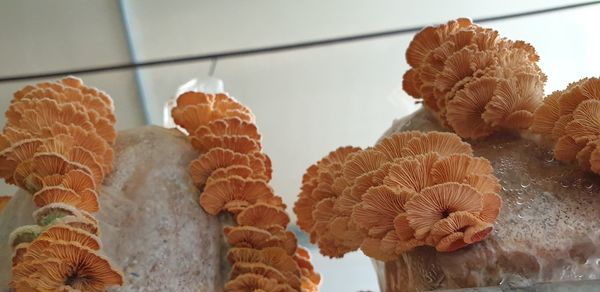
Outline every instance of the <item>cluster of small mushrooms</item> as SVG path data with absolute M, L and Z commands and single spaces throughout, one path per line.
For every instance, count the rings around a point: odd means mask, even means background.
M 313 270 L 308 250 L 298 246 L 296 236 L 286 229 L 290 221 L 281 198 L 275 194 L 269 183 L 272 171 L 270 158 L 262 152 L 261 136 L 255 124 L 255 119 L 250 110 L 226 94 L 207 94 L 199 92 L 185 92 L 177 98 L 177 105 L 171 112 L 176 124 L 184 128 L 190 134 L 192 146 L 200 152 L 200 156 L 191 162 L 190 171 L 194 184 L 200 191 L 199 203 L 208 214 L 216 215 L 224 211 L 233 215 L 236 225 L 224 227 L 225 237 L 230 246 L 227 257 L 232 266 L 230 277 L 224 288 L 229 291 L 318 291 L 321 276 Z
M 539 57 L 532 46 L 522 41 L 514 41 L 500 37 L 497 31 L 487 28 L 480 27 L 467 18 L 459 18 L 442 25 L 427 27 L 415 35 L 406 52 L 406 59 L 411 68 L 404 75 L 403 88 L 410 95 L 423 101 L 424 106 L 434 112 L 443 124 L 463 138 L 475 139 L 485 137 L 498 130 L 520 130 L 529 128 L 533 119 L 533 113 L 542 102 L 544 84 L 547 78 L 541 71 L 537 64 Z
M 571 84 L 564 90 L 554 92 L 544 99 L 543 105 L 536 110 L 531 131 L 538 134 L 553 146 L 554 155 L 557 160 L 567 162 L 576 161 L 582 169 L 600 174 L 600 148 L 596 147 L 600 144 L 600 78 L 585 78 Z
M 500 210 L 502 201 L 497 192 L 501 189 L 488 160 L 473 156 L 471 146 L 452 133 L 411 131 L 394 134 L 382 140 L 374 146 L 363 150 L 355 147 L 340 147 L 309 167 L 303 178 L 302 190 L 294 208 L 300 228 L 309 233 L 312 242 L 317 243 L 323 254 L 332 257 L 339 257 L 360 247 L 365 254 L 378 260 L 389 261 L 416 247 L 426 245 L 435 247 L 438 251 L 449 252 L 484 239 L 493 229 L 493 225 Z
M 13 249 L 11 286 L 17 291 L 105 291 L 107 287 L 124 284 L 122 274 L 101 251 L 98 222 L 92 214 L 99 210 L 98 190 L 105 176 L 112 171 L 113 155 L 112 147 L 116 137 L 112 100 L 105 93 L 84 85 L 81 80 L 73 77 L 67 77 L 56 82 L 47 82 L 25 87 L 15 93 L 6 115 L 6 125 L 0 136 L 0 175 L 7 183 L 14 184 L 30 193 L 37 208 L 33 215 L 37 224 L 19 227 L 10 234 L 10 244 Z

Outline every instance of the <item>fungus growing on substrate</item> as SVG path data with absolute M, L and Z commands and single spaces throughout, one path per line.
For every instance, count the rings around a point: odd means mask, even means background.
M 47 291 L 73 291 L 77 289 L 89 291 L 104 291 L 107 287 L 123 284 L 123 276 L 100 252 L 98 222 L 89 212 L 99 211 L 97 188 L 106 174 L 112 170 L 113 151 L 111 147 L 117 136 L 114 128 L 115 118 L 111 99 L 104 93 L 86 86 L 78 78 L 68 77 L 56 82 L 47 82 L 25 87 L 16 93 L 6 114 L 8 122 L 0 135 L 0 176 L 9 183 L 15 184 L 31 193 L 33 201 L 39 209 L 33 213 L 37 225 L 18 228 L 12 233 L 11 241 L 14 248 L 11 286 L 18 291 L 42 290 Z
M 600 78 L 585 78 L 571 84 L 564 90 L 554 92 L 545 98 L 543 105 L 539 107 L 534 116 L 534 121 L 531 127 L 531 131 L 541 135 L 545 142 L 552 145 L 554 156 L 557 160 L 565 162 L 576 161 L 582 169 L 600 174 L 600 151 L 597 146 L 600 142 Z
M 484 138 L 499 129 L 520 130 L 528 128 L 532 124 L 533 113 L 542 102 L 543 86 L 547 78 L 541 71 L 537 64 L 539 57 L 532 46 L 522 41 L 514 41 L 499 37 L 498 32 L 478 26 L 469 19 L 461 18 L 436 26 L 428 26 L 415 35 L 406 52 L 406 58 L 410 68 L 404 75 L 403 88 L 410 95 L 417 99 L 422 99 L 425 107 L 434 112 L 444 125 L 462 137 L 472 139 Z
M 30 245 L 27 251 L 23 256 L 23 261 L 13 268 L 13 283 L 17 284 L 25 279 L 34 279 L 36 280 L 27 282 L 32 288 L 52 290 L 67 286 L 84 291 L 104 291 L 107 287 L 119 285 L 123 285 L 123 275 L 117 271 L 107 259 L 95 251 L 76 242 L 51 241 L 46 244 L 42 244 L 38 249 L 35 242 Z
M 318 242 L 321 253 L 328 256 L 338 257 L 353 249 L 360 247 L 366 255 L 385 261 L 393 260 L 403 253 L 423 245 L 429 245 L 442 252 L 449 252 L 485 239 L 493 229 L 493 224 L 498 216 L 502 201 L 498 194 L 500 186 L 494 175 L 491 164 L 485 159 L 473 156 L 470 145 L 461 141 L 455 134 L 434 132 L 401 132 L 382 139 L 378 144 L 371 148 L 354 152 L 345 160 L 341 168 L 345 187 L 339 196 L 320 196 L 314 187 L 332 179 L 319 174 L 319 164 L 311 166 L 306 172 L 302 191 L 295 207 L 296 212 L 303 211 L 303 206 L 316 206 L 310 217 L 298 212 L 298 219 L 309 217 L 314 224 L 298 225 L 311 235 L 311 241 Z
M 197 92 L 187 92 L 178 97 L 176 106 L 172 111 L 175 122 L 189 133 L 192 146 L 201 153 L 190 165 L 190 172 L 195 185 L 201 192 L 198 202 L 207 213 L 214 215 L 224 212 L 232 214 L 237 225 L 224 227 L 224 231 L 227 241 L 232 247 L 229 252 L 229 259 L 232 265 L 231 273 L 225 287 L 228 291 L 317 291 L 320 277 L 312 268 L 307 258 L 302 259 L 305 269 L 300 269 L 295 260 L 295 253 L 298 248 L 296 237 L 292 232 L 285 229 L 290 220 L 285 210 L 286 206 L 269 185 L 272 169 L 270 158 L 262 152 L 261 136 L 254 122 L 254 117 L 250 110 L 225 94 L 208 94 Z

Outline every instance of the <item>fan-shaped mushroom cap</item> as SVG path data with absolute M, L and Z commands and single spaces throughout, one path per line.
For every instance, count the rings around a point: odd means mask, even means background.
M 473 154 L 470 144 L 461 141 L 460 137 L 452 133 L 433 132 L 429 132 L 424 135 L 419 137 L 415 137 L 409 141 L 406 147 L 402 151 L 403 156 L 414 156 L 422 154 L 432 153 L 433 152 L 438 154 L 443 157 L 448 155 L 461 153 L 471 155 Z
M 74 242 L 65 243 L 59 242 L 52 242 L 38 254 L 39 258 L 35 257 L 20 264 L 13 268 L 13 280 L 17 282 L 20 278 L 27 277 L 33 274 L 37 280 L 32 284 L 41 285 L 54 289 L 60 288 L 64 285 L 77 289 L 88 291 L 103 291 L 109 287 L 123 284 L 123 275 L 103 256 L 93 250 Z M 43 261 L 33 266 L 29 263 L 44 259 L 51 259 L 57 261 Z M 29 252 L 24 255 L 27 257 Z
M 360 247 L 364 254 L 375 259 L 383 261 L 392 261 L 397 259 L 397 256 L 393 250 L 391 252 L 390 250 L 384 251 L 381 245 L 381 239 L 377 238 L 367 237 L 363 241 Z
M 255 203 L 271 199 L 274 195 L 273 191 L 269 185 L 263 180 L 246 179 L 234 176 L 224 179 L 216 180 L 212 183 L 206 186 L 199 198 L 200 204 L 206 212 L 212 215 L 216 215 L 223 210 L 237 210 L 241 211 L 241 209 Z
M 230 279 L 234 279 L 240 275 L 247 274 L 256 274 L 264 276 L 270 279 L 274 279 L 279 283 L 286 283 L 286 276 L 281 272 L 274 268 L 263 263 L 257 262 L 243 262 L 242 261 L 233 263 L 230 275 Z
M 289 222 L 289 217 L 284 210 L 274 206 L 264 203 L 257 203 L 247 207 L 236 216 L 236 221 L 241 225 L 253 226 L 261 228 L 275 224 L 280 225 L 285 228 Z
M 536 133 L 547 135 L 551 134 L 555 124 L 560 117 L 560 112 L 559 99 L 563 92 L 561 91 L 555 91 L 545 98 L 542 105 L 535 110 L 534 114 L 534 118 L 530 130 Z
M 33 216 L 37 224 L 41 226 L 45 226 L 51 223 L 54 219 L 66 216 L 80 216 L 80 211 L 76 209 L 73 205 L 62 203 L 51 203 L 40 208 L 34 211 Z
M 297 202 L 295 203 L 294 210 L 298 218 L 298 226 L 309 233 L 315 223 L 312 212 L 315 210 L 315 206 L 323 199 L 332 196 L 335 188 L 333 185 L 324 185 L 320 179 L 324 178 L 324 174 L 328 174 L 333 178 L 341 175 L 341 167 L 350 155 L 360 150 L 360 148 L 348 146 L 340 147 L 331 152 L 314 165 L 308 168 L 303 177 L 303 182 L 302 191 Z M 333 173 L 332 168 L 339 169 Z
M 71 226 L 63 224 L 53 224 L 47 229 L 41 233 L 38 237 L 39 239 L 58 240 L 66 242 L 76 242 L 84 246 L 93 250 L 99 250 L 101 247 L 100 239 L 96 236 L 83 230 L 75 228 Z
M 78 146 L 87 150 L 95 155 L 95 157 L 102 166 L 105 173 L 109 173 L 112 169 L 112 163 L 114 154 L 110 144 L 103 139 L 94 131 L 88 131 L 77 125 L 70 125 L 54 124 L 50 127 L 48 127 L 41 130 L 40 136 L 44 138 L 49 138 L 56 137 L 60 135 L 66 135 L 72 138 L 73 146 Z
M 71 205 L 76 206 L 81 202 L 81 197 L 76 193 L 72 190 L 62 187 L 46 187 L 34 194 L 33 199 L 36 206 L 41 207 L 53 203 L 63 203 Z
M 433 166 L 439 158 L 438 153 L 429 153 L 427 154 L 403 159 L 399 160 L 392 165 L 383 181 L 384 184 L 392 188 L 402 188 L 417 192 L 424 188 L 433 185 L 433 178 L 431 174 Z
M 257 274 L 248 273 L 240 275 L 226 283 L 224 288 L 228 291 L 235 292 L 258 291 L 290 291 L 288 290 L 283 290 L 282 284 L 278 284 L 276 280 L 265 277 Z
M 232 227 L 228 226 L 224 228 L 224 233 L 226 236 L 228 242 L 231 246 L 240 247 L 245 247 L 257 249 L 261 249 L 264 245 L 268 245 L 272 238 L 271 233 L 265 230 L 256 227 L 250 226 L 236 226 Z
M 394 229 L 394 218 L 400 213 L 405 212 L 404 205 L 415 193 L 404 189 L 393 189 L 388 186 L 383 185 L 370 188 L 362 197 L 362 202 L 355 207 L 352 215 L 357 224 L 362 228 L 368 230 L 369 236 L 381 238 L 388 232 Z
M 200 138 L 206 135 L 225 136 L 246 136 L 260 143 L 261 137 L 255 124 L 244 121 L 237 117 L 229 117 L 223 119 L 215 120 L 204 126 L 199 127 L 193 134 L 194 137 Z
M 29 247 L 30 243 L 28 242 L 24 242 L 17 245 L 13 248 L 12 265 L 12 267 L 14 267 L 20 263 L 23 259 L 23 255 L 27 252 L 27 248 Z
M 244 178 L 262 178 L 262 176 L 258 177 L 254 177 L 254 174 L 251 168 L 245 165 L 232 165 L 223 168 L 219 168 L 213 171 L 210 175 L 206 182 L 207 184 L 211 184 L 214 180 L 223 179 L 232 176 L 236 176 Z
M 458 91 L 452 100 L 447 103 L 446 116 L 448 122 L 453 129 L 459 136 L 472 139 L 478 139 L 489 135 L 494 131 L 493 127 L 485 122 L 482 117 L 486 106 L 493 96 L 496 88 L 497 80 L 491 77 L 483 77 L 466 84 L 464 88 Z
M 231 150 L 238 153 L 242 153 L 246 154 L 261 151 L 261 147 L 260 143 L 253 139 L 247 136 L 229 136 L 227 135 L 221 136 L 210 134 L 199 137 L 192 137 L 191 142 L 194 148 L 201 152 L 205 152 L 211 149 L 216 148 L 222 148 Z
M 493 169 L 490 163 L 487 159 L 463 154 L 453 154 L 449 156 L 441 158 L 435 162 L 431 170 L 431 175 L 433 179 L 433 182 L 437 184 L 447 182 L 464 182 L 470 175 L 488 175 L 492 173 Z
M 203 187 L 207 180 L 214 171 L 220 168 L 228 167 L 234 165 L 244 165 L 249 166 L 249 159 L 246 155 L 232 151 L 232 150 L 220 148 L 215 148 L 203 154 L 198 158 L 194 160 L 190 163 L 190 171 L 194 184 L 199 187 Z
M 466 246 L 468 244 L 463 240 L 464 238 L 464 233 L 462 232 L 455 232 L 443 238 L 439 241 L 435 247 L 437 251 L 444 252 L 451 252 L 459 249 Z
M 402 150 L 408 143 L 411 139 L 415 137 L 419 137 L 423 135 L 423 133 L 418 131 L 409 131 L 403 132 L 395 133 L 383 139 L 376 144 L 373 149 L 380 152 L 385 155 L 388 161 L 403 157 Z
M 13 196 L 0 196 L 0 212 L 2 212 L 2 211 L 10 201 L 12 197 Z
M 452 213 L 447 217 L 442 219 L 438 221 L 432 226 L 430 234 L 427 241 L 432 242 L 435 246 L 443 238 L 453 233 L 457 232 L 461 232 L 469 227 L 475 226 L 481 224 L 485 223 L 475 215 L 469 212 L 465 211 L 458 211 Z
M 377 170 L 381 165 L 387 161 L 386 156 L 382 153 L 376 150 L 371 148 L 356 152 L 356 154 L 346 160 L 343 165 L 343 172 L 345 180 L 351 181 L 364 174 Z
M 67 215 L 69 216 L 58 217 L 51 221 L 53 223 L 61 223 L 79 229 L 83 230 L 87 232 L 96 236 L 99 236 L 99 229 L 97 223 L 84 216 L 75 216 Z
M 452 213 L 458 211 L 465 211 L 475 213 L 481 212 L 483 208 L 482 195 L 469 185 L 451 182 L 436 185 L 424 189 L 418 194 L 412 197 L 405 205 L 407 212 L 407 218 L 411 226 L 415 231 L 415 237 L 418 239 L 426 238 L 435 223 Z
M 37 225 L 24 225 L 17 228 L 10 233 L 9 238 L 9 245 L 13 248 L 22 243 L 29 243 L 36 239 L 43 229 Z
M 502 126 L 508 128 L 526 128 L 530 126 L 533 120 L 533 112 L 541 105 L 542 101 L 544 80 L 537 74 L 524 73 L 515 75 L 515 78 L 508 79 L 504 79 L 498 82 L 494 97 L 490 101 L 486 106 L 486 110 L 482 115 L 483 119 L 492 126 Z
M 482 204 L 482 209 L 478 217 L 485 222 L 491 224 L 495 222 L 498 215 L 501 209 L 502 203 L 502 198 L 496 193 L 483 193 Z
M 586 100 L 579 104 L 575 111 L 573 113 L 573 120 L 566 125 L 565 130 L 577 143 L 586 143 L 592 140 L 598 139 L 600 135 L 600 100 L 593 99 L 589 100 Z

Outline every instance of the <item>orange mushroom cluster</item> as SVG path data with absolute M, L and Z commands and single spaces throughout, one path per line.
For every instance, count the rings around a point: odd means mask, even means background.
M 38 208 L 34 214 L 37 224 L 18 228 L 10 235 L 10 244 L 14 250 L 11 285 L 17 291 L 105 291 L 107 287 L 123 284 L 123 276 L 100 250 L 98 222 L 91 213 L 99 211 L 98 190 L 105 176 L 112 171 L 113 155 L 112 147 L 116 138 L 112 100 L 103 92 L 84 85 L 79 78 L 67 77 L 55 82 L 46 82 L 28 86 L 16 92 L 6 115 L 6 125 L 0 136 L 0 176 L 8 183 L 16 185 L 32 194 L 33 201 Z
M 411 68 L 404 74 L 403 87 L 408 94 L 418 99 L 422 99 L 425 106 L 436 114 L 445 126 L 450 128 L 463 138 L 478 139 L 489 135 L 494 131 L 502 129 L 526 129 L 532 124 L 534 110 L 542 103 L 544 84 L 547 78 L 541 71 L 537 64 L 539 57 L 532 46 L 522 41 L 514 41 L 500 37 L 497 31 L 479 26 L 466 18 L 460 18 L 441 25 L 426 27 L 415 35 L 406 52 L 406 60 Z
M 232 265 L 230 278 L 225 287 L 227 291 L 318 291 L 321 276 L 313 270 L 308 251 L 298 246 L 296 236 L 286 229 L 290 220 L 281 197 L 276 196 L 269 183 L 272 171 L 270 158 L 262 152 L 261 136 L 254 122 L 254 117 L 250 110 L 226 94 L 207 94 L 199 92 L 186 92 L 177 97 L 177 105 L 172 111 L 174 122 L 189 132 L 192 146 L 199 151 L 200 156 L 190 163 L 190 172 L 194 183 L 200 191 L 199 203 L 206 212 L 212 215 L 227 212 L 233 215 L 237 225 L 224 227 L 224 233 L 227 241 L 231 247 L 228 254 L 228 259 Z
M 600 148 L 596 146 L 600 145 L 600 78 L 585 78 L 571 84 L 564 90 L 554 92 L 545 98 L 543 104 L 536 110 L 533 123 L 530 130 L 539 134 L 553 145 L 554 156 L 557 160 L 567 162 L 576 161 L 582 169 L 600 174 Z
M 300 194 L 294 208 L 300 228 L 309 233 L 312 242 L 317 243 L 324 256 L 341 257 L 347 252 L 361 248 L 365 254 L 376 259 L 387 261 L 395 259 L 403 253 L 424 245 L 432 246 L 441 252 L 450 252 L 484 239 L 490 234 L 501 207 L 502 201 L 499 195 L 500 185 L 488 160 L 473 156 L 470 145 L 461 141 L 460 137 L 451 133 L 411 131 L 394 134 L 382 140 L 373 147 L 362 150 L 355 147 L 340 147 L 309 167 L 304 175 Z

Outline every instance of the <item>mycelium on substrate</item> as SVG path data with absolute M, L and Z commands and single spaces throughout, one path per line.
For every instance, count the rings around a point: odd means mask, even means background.
M 298 218 L 298 225 L 311 236 L 311 241 L 318 244 L 322 254 L 332 257 L 341 257 L 346 253 L 359 248 L 368 256 L 385 261 L 394 260 L 403 253 L 420 246 L 429 245 L 441 252 L 450 252 L 485 239 L 490 234 L 503 202 L 498 195 L 500 188 L 499 182 L 492 173 L 493 169 L 488 160 L 473 156 L 471 146 L 452 133 L 412 131 L 393 134 L 373 146 L 363 150 L 352 147 L 340 147 L 309 167 L 304 175 L 302 189 L 294 208 Z
M 423 101 L 424 106 L 435 113 L 442 123 L 463 138 L 476 139 L 485 137 L 498 130 L 525 130 L 532 124 L 534 110 L 542 103 L 543 93 L 543 86 L 547 78 L 541 71 L 537 64 L 539 57 L 532 46 L 522 41 L 515 41 L 500 37 L 497 31 L 479 26 L 466 18 L 460 18 L 441 25 L 426 27 L 415 35 L 406 52 L 406 60 L 411 68 L 404 74 L 403 87 L 407 93 L 415 98 Z
M 7 123 L 0 136 L 0 175 L 7 183 L 14 184 L 32 194 L 32 200 L 38 208 L 33 214 L 37 224 L 17 228 L 10 236 L 10 243 L 13 250 L 11 286 L 17 291 L 104 291 L 109 287 L 123 284 L 123 275 L 101 251 L 98 222 L 91 213 L 99 211 L 98 188 L 107 174 L 111 172 L 113 153 L 112 146 L 116 138 L 114 126 L 115 120 L 112 101 L 105 93 L 84 85 L 80 79 L 68 77 L 55 82 L 46 82 L 28 86 L 16 92 L 6 115 Z
M 544 142 L 552 145 L 554 156 L 557 160 L 565 162 L 576 162 L 584 170 L 600 174 L 600 148 L 596 147 L 600 144 L 600 78 L 584 78 L 569 85 L 566 89 L 554 92 L 545 98 L 543 104 L 536 110 L 533 123 L 531 127 L 531 131 L 540 135 Z
M 194 183 L 200 191 L 199 203 L 206 212 L 214 216 L 224 211 L 232 215 L 236 225 L 224 227 L 224 233 L 226 240 L 231 247 L 228 254 L 228 259 L 232 266 L 228 281 L 225 285 L 226 291 L 318 291 L 321 276 L 313 270 L 308 251 L 298 246 L 296 236 L 286 229 L 290 220 L 281 197 L 277 196 L 269 184 L 272 174 L 272 168 L 270 158 L 262 152 L 261 136 L 255 124 L 255 118 L 250 110 L 226 94 L 207 94 L 200 92 L 186 92 L 177 97 L 177 106 L 171 111 L 174 121 L 189 133 L 192 146 L 200 153 L 199 157 L 190 163 L 190 173 Z

